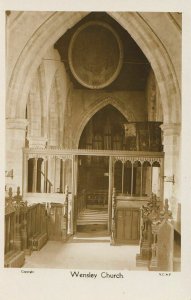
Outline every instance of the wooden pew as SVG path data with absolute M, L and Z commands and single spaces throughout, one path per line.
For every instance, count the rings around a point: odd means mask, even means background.
M 9 196 L 5 200 L 5 250 L 4 263 L 5 267 L 22 267 L 25 261 L 25 256 L 26 254 L 30 255 L 32 250 L 40 250 L 48 240 L 47 227 L 47 212 L 45 204 L 40 203 L 29 206 L 26 202 L 24 202 L 20 193 L 20 189 L 18 186 L 16 196 L 13 197 L 12 188 L 9 189 Z
M 5 200 L 5 239 L 4 260 L 4 267 L 11 267 L 13 268 L 22 267 L 25 261 L 25 255 L 24 251 L 22 251 L 21 241 L 20 228 L 20 203 L 19 201 L 20 189 L 17 189 L 17 194 L 18 198 L 13 197 L 12 188 L 9 188 L 9 194 L 7 198 Z
M 39 250 L 45 245 L 48 239 L 47 226 L 47 214 L 45 204 L 39 203 L 28 207 L 27 218 L 27 225 L 28 239 L 28 243 L 29 249 L 33 250 L 31 251 Z

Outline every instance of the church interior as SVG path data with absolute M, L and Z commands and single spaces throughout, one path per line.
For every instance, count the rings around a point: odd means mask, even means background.
M 181 271 L 181 176 L 180 172 L 181 142 L 181 14 L 163 12 L 54 12 L 6 11 L 6 81 L 7 85 L 6 108 L 6 146 L 4 264 L 5 268 L 64 268 L 117 269 L 159 271 Z

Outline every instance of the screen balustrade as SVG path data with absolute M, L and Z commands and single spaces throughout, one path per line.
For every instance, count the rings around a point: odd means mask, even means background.
M 80 156 L 86 156 L 85 167 L 87 169 L 91 167 L 95 169 L 98 175 L 101 172 L 107 173 L 107 170 L 104 170 L 103 165 L 106 164 L 106 169 L 108 164 L 104 157 L 111 157 L 115 159 L 121 157 L 129 158 L 129 163 L 127 162 L 121 166 L 116 164 L 115 171 L 116 175 L 115 181 L 117 185 L 116 189 L 123 193 L 127 193 L 131 195 L 142 195 L 150 193 L 149 186 L 145 187 L 144 180 L 149 181 L 153 188 L 157 181 L 156 176 L 160 177 L 161 173 L 157 176 L 158 170 L 162 168 L 160 161 L 156 160 L 160 166 L 156 166 L 149 160 L 154 157 L 159 158 L 163 156 L 161 138 L 161 122 L 125 122 L 125 120 L 119 119 L 118 125 L 114 126 L 112 122 L 107 121 L 104 128 L 99 128 L 99 122 L 93 122 L 94 126 L 90 126 L 89 121 L 82 134 L 79 143 L 79 149 L 33 148 L 24 148 L 24 182 L 23 193 L 64 193 L 65 184 L 69 186 L 69 191 L 76 196 L 77 188 L 77 179 L 79 166 L 78 159 L 81 160 Z M 147 164 L 143 165 L 142 160 L 148 157 Z M 108 181 L 102 177 L 100 185 Z
M 163 179 L 161 178 L 162 168 L 162 161 L 157 159 L 155 160 L 147 158 L 147 160 L 140 158 L 136 161 L 136 157 L 133 159 L 129 159 L 124 157 L 122 158 L 114 158 L 114 179 L 113 186 L 115 186 L 117 194 L 124 195 L 131 197 L 150 197 L 152 193 L 153 193 L 159 196 Z
M 78 169 L 78 157 L 86 156 L 87 157 L 107 157 L 111 158 L 110 162 L 108 163 L 108 172 L 102 175 L 112 176 L 112 184 L 116 189 L 117 193 L 138 197 L 147 197 L 154 193 L 161 196 L 163 180 L 163 152 L 123 151 L 125 150 L 102 150 L 80 149 L 34 149 L 26 148 L 24 151 L 24 178 L 23 193 L 40 194 L 64 194 L 64 186 L 67 184 L 72 195 L 77 195 Z M 113 164 L 111 169 L 109 164 Z

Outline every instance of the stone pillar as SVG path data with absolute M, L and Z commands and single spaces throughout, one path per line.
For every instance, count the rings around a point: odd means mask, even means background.
M 75 156 L 74 161 L 74 196 L 78 195 L 77 194 L 78 184 L 78 156 Z
M 25 145 L 26 132 L 27 120 L 25 119 L 7 119 L 6 122 L 6 165 L 5 169 L 8 173 L 11 170 L 13 170 L 13 178 L 7 177 L 6 178 L 5 184 L 12 187 L 15 192 L 18 186 L 22 189 L 23 181 L 22 182 L 23 172 L 23 152 L 22 150 Z
M 177 220 L 178 206 L 178 201 L 180 204 L 180 192 L 179 194 L 180 186 L 180 125 L 178 124 L 173 123 L 171 124 L 165 124 L 161 125 L 161 128 L 163 132 L 163 143 L 165 156 L 164 157 L 164 199 L 167 198 L 169 199 L 170 208 L 172 212 L 174 221 L 175 220 Z
M 74 202 L 75 186 L 75 155 L 73 155 L 72 162 L 72 192 L 71 207 L 71 232 L 73 235 L 74 231 Z

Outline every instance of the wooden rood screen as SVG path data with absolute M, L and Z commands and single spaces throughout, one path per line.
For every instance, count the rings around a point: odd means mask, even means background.
M 149 188 L 146 184 L 146 178 L 150 180 L 150 187 L 153 188 L 152 183 L 153 179 L 159 175 L 163 175 L 163 152 L 156 152 L 109 150 L 74 149 L 52 149 L 24 148 L 24 181 L 23 190 L 24 194 L 29 192 L 36 193 L 64 193 L 64 187 L 68 184 L 67 180 L 71 182 L 70 192 L 75 195 L 77 191 L 77 180 L 78 156 L 96 156 L 109 157 L 109 171 L 108 169 L 109 176 L 112 176 L 112 182 L 115 181 L 114 186 L 122 193 L 137 194 L 135 195 L 143 196 L 148 192 Z M 64 170 L 68 171 L 70 178 L 64 175 Z M 159 167 L 160 171 L 157 173 L 155 168 Z
M 74 224 L 74 217 L 77 211 L 81 209 L 77 202 L 78 208 L 75 207 L 75 198 L 78 194 L 78 180 L 77 176 L 78 172 L 78 156 L 100 156 L 109 158 L 108 177 L 109 178 L 108 191 L 106 194 L 108 201 L 105 200 L 104 204 L 108 202 L 108 228 L 111 229 L 111 208 L 112 190 L 114 186 L 118 195 L 125 195 L 132 198 L 148 199 L 153 192 L 162 199 L 163 197 L 163 152 L 153 152 L 117 150 L 102 150 L 80 149 L 50 149 L 24 148 L 24 172 L 23 195 L 27 200 L 27 195 L 31 194 L 40 193 L 45 195 L 49 194 L 64 193 L 64 186 L 68 184 L 71 197 L 71 213 L 72 223 Z M 84 206 L 84 200 L 83 195 L 79 195 L 80 205 Z M 132 212 L 133 217 L 134 219 L 134 212 Z

